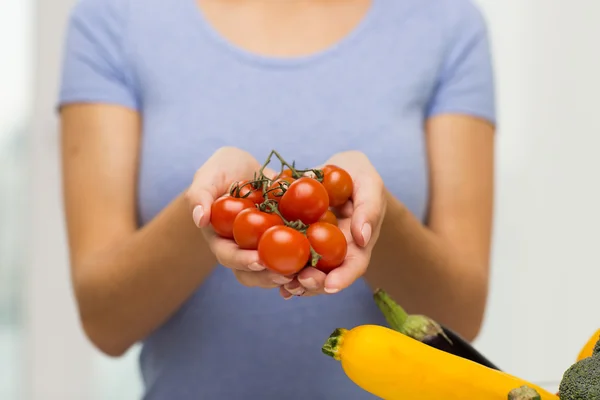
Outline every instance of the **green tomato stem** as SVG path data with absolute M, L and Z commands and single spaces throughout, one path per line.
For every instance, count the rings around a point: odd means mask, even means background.
M 275 152 L 275 150 L 272 150 L 271 152 L 264 163 L 263 164 L 259 171 L 259 177 L 265 177 L 264 173 L 264 169 L 268 166 L 271 161 L 271 159 Z
M 259 189 L 259 184 L 262 186 L 265 181 L 268 181 L 268 179 L 254 179 L 249 181 L 242 185 L 239 184 L 239 181 L 234 183 L 231 188 L 230 193 L 231 196 L 241 198 L 246 198 L 250 196 L 253 188 L 255 190 Z M 249 192 L 242 196 L 240 194 L 242 189 L 248 186 L 250 186 L 252 189 L 248 191 Z
M 312 267 L 316 267 L 319 261 L 322 257 L 319 253 L 318 254 L 311 244 L 310 248 L 311 256 L 311 265 Z
M 288 186 L 289 188 L 289 183 L 286 181 L 279 181 L 281 182 L 277 182 L 279 186 L 265 191 L 264 196 L 268 196 L 268 193 L 273 192 L 280 190 L 282 194 L 274 194 L 274 196 L 279 198 L 283 196 L 287 190 Z
M 274 155 L 278 158 L 281 164 L 281 170 L 282 172 L 284 166 L 290 169 L 292 173 L 292 177 L 296 179 L 302 176 L 295 167 L 295 161 L 291 164 L 288 163 L 276 150 L 272 150 L 271 154 L 269 157 L 271 157 L 271 155 Z
M 268 213 L 272 213 L 280 217 L 285 225 L 301 232 L 304 234 L 308 226 L 304 224 L 301 220 L 292 221 L 288 221 L 281 213 L 278 208 L 277 202 L 269 199 L 262 203 L 259 208 L 260 210 Z

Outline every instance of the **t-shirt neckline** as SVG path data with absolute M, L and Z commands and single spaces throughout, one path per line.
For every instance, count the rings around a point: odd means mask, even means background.
M 371 0 L 371 4 L 368 10 L 357 25 L 346 35 L 335 43 L 322 50 L 306 55 L 301 56 L 283 57 L 264 55 L 241 48 L 226 38 L 218 31 L 213 26 L 206 18 L 202 10 L 198 5 L 195 0 L 183 0 L 189 8 L 186 12 L 191 18 L 193 22 L 204 32 L 215 45 L 231 53 L 246 62 L 267 66 L 293 67 L 313 62 L 331 56 L 345 48 L 352 45 L 360 39 L 368 28 L 372 26 L 378 14 L 381 2 L 387 0 Z

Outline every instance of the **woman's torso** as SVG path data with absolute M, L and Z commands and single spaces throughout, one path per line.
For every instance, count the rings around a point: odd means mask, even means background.
M 300 166 L 316 166 L 338 151 L 357 149 L 365 152 L 381 175 L 387 188 L 421 219 L 425 217 L 428 195 L 428 173 L 423 121 L 445 53 L 442 31 L 444 12 L 439 5 L 445 1 L 377 0 L 359 26 L 335 46 L 311 56 L 287 60 L 257 56 L 231 45 L 208 26 L 193 0 L 131 0 L 129 8 L 127 50 L 142 109 L 144 125 L 139 182 L 139 218 L 145 224 L 190 184 L 195 171 L 219 147 L 229 145 L 247 150 L 262 162 L 273 148 Z M 177 399 L 372 399 L 344 376 L 339 363 L 321 354 L 320 347 L 333 329 L 368 323 L 385 323 L 371 300 L 372 291 L 362 279 L 338 295 L 282 300 L 276 290 L 243 288 L 228 269 L 219 266 L 174 316 L 145 340 L 140 361 L 148 400 Z

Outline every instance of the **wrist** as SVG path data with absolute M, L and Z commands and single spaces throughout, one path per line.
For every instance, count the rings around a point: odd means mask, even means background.
M 408 237 L 412 236 L 419 233 L 419 227 L 415 225 L 410 211 L 403 202 L 399 200 L 391 193 L 386 188 L 385 197 L 386 203 L 387 205 L 381 228 L 381 233 L 384 237 L 384 243 L 391 248 L 397 246 L 398 241 L 404 241 Z
M 408 210 L 404 204 L 400 201 L 386 188 L 384 188 L 384 200 L 386 205 L 385 209 L 385 213 L 383 216 L 383 220 L 394 220 L 396 223 L 400 220 L 404 219 L 405 215 L 407 214 Z

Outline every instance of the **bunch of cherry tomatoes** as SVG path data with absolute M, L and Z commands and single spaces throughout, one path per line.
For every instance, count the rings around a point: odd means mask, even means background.
M 341 265 L 347 255 L 347 240 L 338 226 L 338 220 L 333 210 L 345 204 L 351 197 L 353 190 L 353 181 L 347 171 L 334 165 L 327 165 L 320 169 L 301 170 L 296 168 L 295 163 L 289 164 L 273 149 L 260 171 L 256 173 L 253 179 L 233 183 L 229 192 L 215 201 L 211 208 L 211 226 L 220 237 L 234 240 L 241 249 L 257 250 L 261 261 L 266 268 L 283 275 L 291 275 L 297 273 L 308 265 L 327 273 Z M 264 175 L 263 171 L 270 162 L 273 155 L 277 157 L 281 163 L 280 173 L 272 179 Z

